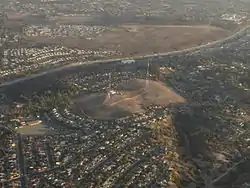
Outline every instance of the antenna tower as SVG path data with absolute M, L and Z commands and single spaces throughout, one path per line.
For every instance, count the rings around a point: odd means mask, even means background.
M 111 73 L 109 73 L 109 87 L 108 96 L 109 100 L 111 96 L 111 86 L 112 88 L 111 79 Z
M 149 59 L 148 62 L 147 68 L 146 79 L 146 87 L 148 87 L 149 83 Z

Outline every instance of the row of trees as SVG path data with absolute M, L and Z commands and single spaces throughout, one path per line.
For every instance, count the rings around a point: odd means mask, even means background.
M 170 164 L 171 174 L 170 172 L 169 178 L 169 182 L 173 183 L 179 187 L 181 186 L 181 181 L 180 177 L 179 170 L 176 166 L 176 164 L 178 164 L 179 159 L 179 155 L 176 151 L 177 145 L 179 144 L 177 139 L 176 137 L 176 133 L 174 125 L 173 118 L 172 114 L 170 113 L 166 118 L 153 124 L 152 125 L 153 135 L 157 142 L 160 142 L 166 149 L 164 158 L 166 158 Z

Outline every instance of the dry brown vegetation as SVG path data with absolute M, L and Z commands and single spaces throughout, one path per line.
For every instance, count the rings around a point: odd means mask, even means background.
M 117 90 L 123 94 L 115 94 L 108 97 L 108 93 L 97 93 L 86 95 L 82 95 L 77 98 L 74 102 L 73 109 L 76 113 L 84 113 L 88 115 L 97 119 L 110 119 L 121 118 L 130 115 L 134 113 L 139 113 L 144 112 L 144 108 L 148 106 L 153 105 L 167 106 L 174 103 L 183 103 L 185 102 L 184 98 L 183 98 L 169 88 L 166 87 L 163 83 L 154 81 L 148 81 L 148 85 L 146 85 L 146 80 L 137 79 L 135 80 L 124 81 L 120 83 Z
M 77 16 L 55 16 L 53 19 L 59 24 L 84 24 L 89 22 L 94 21 L 95 17 L 93 16 L 79 15 L 75 15 Z
M 92 40 L 87 40 L 83 38 L 75 37 L 57 37 L 53 38 L 47 37 L 26 37 L 25 40 L 26 45 L 41 44 L 47 45 L 48 44 L 55 44 L 64 45 L 69 47 L 73 47 L 89 49 L 112 50 L 117 50 L 123 53 L 125 56 L 139 54 L 145 54 L 159 52 L 166 52 L 183 49 L 207 43 L 216 40 L 220 39 L 229 35 L 229 31 L 220 28 L 207 26 L 177 26 L 171 25 L 167 26 L 145 25 L 122 25 L 124 26 L 114 27 L 92 38 Z

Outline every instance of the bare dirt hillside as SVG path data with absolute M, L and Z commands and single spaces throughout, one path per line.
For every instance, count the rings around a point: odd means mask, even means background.
M 73 111 L 76 113 L 84 113 L 87 115 L 97 119 L 113 119 L 125 117 L 130 115 L 134 113 L 139 113 L 144 112 L 144 108 L 148 106 L 153 105 L 167 106 L 173 103 L 183 103 L 186 101 L 184 99 L 172 90 L 164 85 L 163 83 L 154 81 L 149 81 L 138 79 L 133 79 L 135 80 L 124 81 L 119 84 L 117 89 L 116 94 L 101 93 L 87 94 L 81 95 L 76 98 L 72 107 Z

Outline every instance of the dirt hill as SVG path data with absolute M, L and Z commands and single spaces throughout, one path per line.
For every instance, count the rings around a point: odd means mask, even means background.
M 159 105 L 165 107 L 172 103 L 182 103 L 186 101 L 171 89 L 167 87 L 161 82 L 152 81 L 150 80 L 148 81 L 140 79 L 132 79 L 134 80 L 123 81 L 119 83 L 115 93 L 104 93 L 84 94 L 79 96 L 75 99 L 73 104 L 72 109 L 75 113 L 84 113 L 89 116 L 98 119 L 112 119 L 125 117 L 134 113 L 144 112 L 144 108 L 151 105 Z

